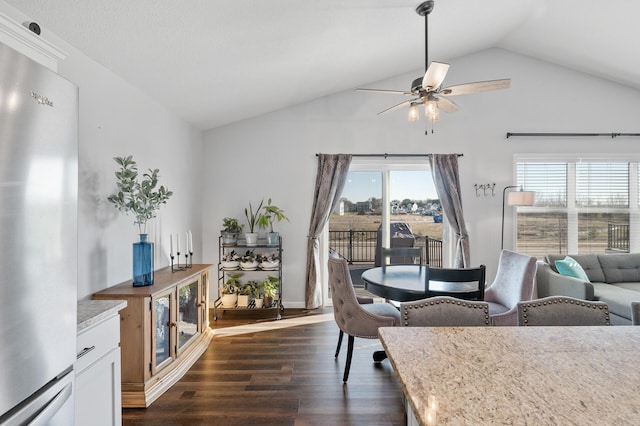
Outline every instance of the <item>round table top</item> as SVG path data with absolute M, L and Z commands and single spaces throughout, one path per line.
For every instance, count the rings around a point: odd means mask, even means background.
M 362 273 L 362 278 L 368 291 L 378 296 L 391 300 L 402 302 L 418 300 L 430 297 L 445 295 L 464 298 L 468 293 L 474 293 L 478 291 L 478 284 L 470 282 L 448 282 L 427 280 L 429 266 L 413 265 L 391 265 L 369 269 Z

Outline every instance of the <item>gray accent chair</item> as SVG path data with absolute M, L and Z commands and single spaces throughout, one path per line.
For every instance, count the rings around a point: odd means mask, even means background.
M 635 302 L 631 302 L 632 324 L 633 325 L 640 325 L 640 302 L 636 301 Z
M 352 357 L 355 337 L 371 339 L 378 339 L 378 327 L 400 326 L 400 312 L 388 303 L 377 303 L 361 305 L 358 301 L 352 284 L 347 261 L 343 259 L 329 258 L 328 263 L 329 280 L 335 321 L 341 331 L 348 335 L 348 350 L 343 378 L 343 382 L 347 383 Z M 374 352 L 374 361 L 378 362 L 387 357 Z
M 536 258 L 502 249 L 496 276 L 492 284 L 486 288 L 484 300 L 489 303 L 489 309 L 492 325 L 499 326 L 518 326 L 518 315 L 517 306 L 518 302 L 530 300 L 534 298 L 536 267 Z
M 518 303 L 518 325 L 523 326 L 587 326 L 610 325 L 609 313 L 607 304 L 603 302 L 593 301 L 589 301 L 563 296 L 552 296 L 544 298 Z
M 381 265 L 404 264 L 414 264 L 423 265 L 423 251 L 421 247 L 395 247 L 391 248 L 381 248 Z
M 417 301 L 401 303 L 400 308 L 403 326 L 426 326 L 430 327 L 439 326 L 490 326 L 489 307 L 488 303 L 480 301 L 471 301 L 459 299 L 447 296 L 439 296 Z

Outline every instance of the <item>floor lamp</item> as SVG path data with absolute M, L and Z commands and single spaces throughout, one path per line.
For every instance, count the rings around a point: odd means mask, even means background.
M 522 186 L 508 186 L 503 189 L 502 210 L 502 227 L 501 250 L 504 248 L 504 228 L 505 206 L 505 200 L 507 205 L 512 206 L 530 206 L 534 205 L 535 199 L 535 192 L 531 191 L 524 191 Z M 517 191 L 513 191 L 507 192 L 508 189 L 519 188 Z

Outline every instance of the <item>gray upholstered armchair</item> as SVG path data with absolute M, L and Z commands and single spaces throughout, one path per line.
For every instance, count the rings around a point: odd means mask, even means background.
M 421 300 L 401 303 L 400 307 L 401 311 L 403 326 L 426 326 L 430 327 L 439 326 L 486 326 L 490 325 L 490 321 L 488 303 L 481 301 L 471 301 L 459 299 L 448 296 L 439 296 Z
M 486 288 L 484 300 L 489 303 L 489 309 L 492 325 L 501 326 L 518 326 L 517 302 L 531 300 L 534 296 L 534 288 L 536 268 L 536 258 L 502 249 L 496 276 L 492 284 Z
M 518 325 L 525 326 L 587 326 L 610 325 L 608 306 L 605 302 L 595 301 L 588 301 L 565 296 L 551 296 L 543 298 L 518 303 Z
M 348 347 L 347 358 L 343 377 L 343 381 L 347 383 L 352 356 L 355 337 L 374 339 L 378 338 L 378 327 L 400 326 L 400 312 L 388 303 L 359 304 L 349 274 L 347 260 L 331 258 L 328 260 L 329 280 L 335 320 L 341 331 L 348 335 Z M 376 361 L 381 360 L 374 357 Z

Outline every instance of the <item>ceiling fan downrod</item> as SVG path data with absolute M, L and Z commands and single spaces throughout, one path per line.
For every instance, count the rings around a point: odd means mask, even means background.
M 428 55 L 428 16 L 432 11 L 434 7 L 434 0 L 428 0 L 418 5 L 416 9 L 416 13 L 421 16 L 424 16 L 425 20 L 425 73 L 429 66 Z

